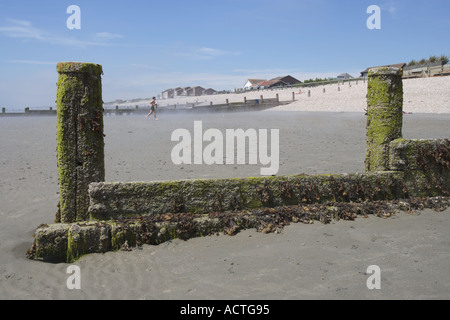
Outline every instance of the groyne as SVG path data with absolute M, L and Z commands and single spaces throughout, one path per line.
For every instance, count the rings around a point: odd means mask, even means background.
M 54 225 L 40 225 L 36 230 L 33 244 L 27 254 L 29 258 L 40 260 L 73 262 L 86 254 L 129 249 L 144 244 L 157 244 L 175 238 L 187 239 L 221 232 L 232 234 L 246 228 L 255 228 L 263 232 L 275 232 L 285 225 L 292 222 L 310 223 L 317 220 L 326 223 L 334 219 L 353 219 L 360 215 L 372 214 L 383 217 L 393 214 L 398 210 L 413 210 L 427 207 L 439 210 L 449 206 L 450 180 L 450 141 L 446 139 L 420 140 L 407 140 L 402 137 L 402 74 L 400 70 L 391 68 L 382 68 L 369 71 L 367 129 L 366 172 L 361 174 L 299 175 L 259 177 L 234 179 L 207 179 L 149 182 L 107 182 L 102 180 L 103 168 L 101 164 L 90 166 L 87 177 L 76 190 L 76 194 L 65 192 L 60 201 L 70 202 L 74 199 L 89 199 L 88 204 L 83 200 L 79 212 L 66 214 L 61 209 Z M 83 103 L 87 108 L 81 113 L 97 115 L 90 120 L 100 123 L 100 115 L 87 94 L 92 91 L 91 85 L 84 85 L 84 94 L 72 96 L 64 106 L 65 110 L 78 110 Z M 102 145 L 101 127 L 81 121 L 76 130 L 76 135 L 83 141 L 94 132 L 97 147 Z M 76 171 L 69 165 L 60 164 L 58 168 L 60 175 L 69 177 Z M 98 73 L 84 72 L 84 82 L 99 84 Z M 66 76 L 65 90 L 76 87 L 79 79 L 72 73 L 74 84 Z M 73 149 L 63 139 L 58 141 L 58 148 Z M 60 189 L 71 185 L 60 180 Z M 81 152 L 88 156 L 91 148 L 87 147 Z M 75 163 L 90 163 L 89 159 Z M 60 124 L 56 133 L 60 135 Z

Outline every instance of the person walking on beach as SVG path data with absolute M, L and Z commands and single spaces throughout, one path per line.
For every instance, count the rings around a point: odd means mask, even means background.
M 156 116 L 156 109 L 157 105 L 156 103 L 156 99 L 157 98 L 153 97 L 151 102 L 150 103 L 151 106 L 150 111 L 147 115 L 146 118 L 147 118 L 153 113 L 155 120 L 159 120 L 158 119 Z

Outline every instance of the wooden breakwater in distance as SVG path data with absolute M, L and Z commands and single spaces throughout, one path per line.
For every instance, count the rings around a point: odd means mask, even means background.
M 194 103 L 189 103 L 182 105 L 171 105 L 158 107 L 156 111 L 163 114 L 193 112 L 205 113 L 224 112 L 241 112 L 260 111 L 272 108 L 278 106 L 288 104 L 295 100 L 295 94 L 293 91 L 293 101 L 280 101 L 278 97 L 272 98 L 264 98 L 262 95 L 260 99 L 247 99 L 245 96 L 242 101 L 228 102 L 221 104 L 212 104 L 212 103 L 205 105 Z M 110 107 L 103 108 L 103 114 L 109 116 L 114 115 L 123 116 L 121 115 L 146 114 L 149 112 L 150 107 L 134 106 L 136 107 L 121 107 L 117 106 L 112 108 Z M 50 106 L 47 110 L 33 110 L 28 107 L 22 112 L 6 112 L 6 108 L 2 108 L 1 116 L 38 116 L 55 115 L 57 114 L 57 110 Z
M 209 112 L 240 112 L 259 111 L 269 109 L 277 106 L 289 104 L 295 101 L 295 92 L 292 92 L 292 100 L 281 101 L 277 92 L 274 98 L 268 98 L 262 95 L 258 98 L 254 99 L 248 99 L 244 96 L 242 100 L 230 102 L 229 99 L 225 99 L 225 103 L 221 104 L 215 104 L 211 101 L 209 104 L 197 103 L 198 102 L 192 103 L 169 105 L 157 107 L 156 112 L 159 113 L 169 113 L 192 112 L 206 113 Z M 104 115 L 129 115 L 137 113 L 149 113 L 149 107 L 143 107 L 139 106 L 123 108 L 117 106 L 114 108 L 104 108 Z
M 29 108 L 31 107 L 26 107 L 23 112 L 7 112 L 6 108 L 2 108 L 2 112 L 0 113 L 0 117 L 11 117 L 32 116 L 43 116 L 56 115 L 57 113 L 56 108 L 50 107 L 47 108 L 49 109 L 42 109 L 34 110 Z
M 265 100 L 255 99 L 248 99 L 244 98 L 244 100 L 240 102 L 231 102 L 220 104 L 215 104 L 199 105 L 195 103 L 188 103 L 184 105 L 177 105 L 161 106 L 156 109 L 157 114 L 188 113 L 196 112 L 201 113 L 212 113 L 235 112 L 243 112 L 260 111 L 272 108 L 277 106 L 284 105 L 291 103 L 293 101 L 281 101 L 277 98 L 263 99 Z M 149 111 L 149 107 L 125 108 L 115 108 L 110 108 L 104 109 L 104 115 L 122 115 L 143 114 L 147 114 Z
M 94 181 L 77 189 L 77 197 L 89 197 L 89 206 L 76 214 L 58 215 L 56 224 L 39 226 L 36 230 L 33 244 L 26 256 L 31 259 L 61 262 L 72 262 L 89 253 L 100 253 L 117 250 L 129 250 L 133 247 L 145 244 L 158 244 L 174 238 L 186 239 L 218 233 L 234 234 L 244 228 L 254 228 L 263 232 L 273 232 L 291 222 L 311 223 L 315 221 L 328 222 L 333 219 L 353 219 L 359 215 L 373 214 L 379 216 L 387 216 L 399 210 L 412 210 L 424 208 L 446 209 L 449 205 L 450 181 L 450 139 L 408 140 L 401 136 L 402 121 L 398 121 L 398 113 L 402 108 L 401 71 L 391 69 L 377 69 L 369 73 L 367 133 L 366 172 L 361 174 L 297 175 L 226 179 L 204 179 L 154 182 L 113 182 Z M 67 110 L 76 110 L 80 104 L 90 105 L 83 97 L 67 100 Z M 77 135 L 91 135 L 93 126 L 85 125 L 78 128 Z M 70 174 L 73 169 L 59 165 L 60 174 Z M 66 201 L 70 202 L 74 196 L 65 193 Z M 98 175 L 103 173 L 100 165 Z

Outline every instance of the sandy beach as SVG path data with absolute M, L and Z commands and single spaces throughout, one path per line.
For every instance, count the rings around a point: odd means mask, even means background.
M 364 112 L 366 105 L 367 81 L 355 80 L 349 83 L 320 85 L 316 87 L 297 89 L 292 88 L 278 89 L 268 89 L 235 94 L 220 94 L 207 96 L 189 97 L 178 97 L 171 99 L 162 99 L 158 100 L 160 107 L 190 104 L 202 105 L 217 104 L 226 104 L 227 98 L 230 103 L 237 102 L 243 102 L 245 96 L 248 100 L 258 99 L 262 96 L 266 99 L 274 99 L 278 93 L 280 101 L 292 101 L 294 92 L 295 101 L 291 104 L 273 108 L 267 111 L 295 111 L 348 112 Z M 432 78 L 403 79 L 404 95 L 404 111 L 408 113 L 431 113 L 435 114 L 450 113 L 450 77 L 436 77 Z M 143 100 L 135 103 L 129 103 L 125 102 L 117 105 L 122 108 L 127 106 L 133 108 L 137 105 L 141 107 L 148 108 L 150 100 Z M 116 104 L 105 107 L 114 108 Z M 307 96 L 310 90 L 310 97 Z
M 170 319 L 232 316 L 249 320 L 259 316 L 280 320 L 306 315 L 313 304 L 336 300 L 390 300 L 450 300 L 450 41 L 450 0 L 389 0 L 377 1 L 289 0 L 279 1 L 233 0 L 211 1 L 14 1 L 0 0 L 0 298 L 5 305 L 86 300 L 105 302 L 143 300 L 151 315 Z M 42 309 L 11 308 L 14 313 L 38 316 Z M 119 308 L 99 308 L 95 311 L 105 317 Z M 93 314 L 75 306 L 74 314 Z M 344 314 L 342 309 L 321 308 L 330 312 Z
M 317 222 L 313 225 L 291 224 L 279 234 L 262 234 L 250 229 L 235 236 L 220 235 L 186 241 L 176 240 L 157 246 L 144 246 L 134 251 L 87 255 L 76 263 L 81 269 L 81 290 L 69 290 L 66 285 L 68 264 L 50 264 L 26 259 L 25 252 L 30 248 L 34 231 L 39 224 L 53 222 L 58 201 L 58 187 L 56 157 L 56 116 L 0 118 L 0 173 L 0 299 L 266 299 L 450 299 L 450 260 L 449 243 L 450 209 L 439 213 L 427 210 L 413 214 L 400 213 L 389 219 L 371 217 L 350 222 L 338 221 L 325 225 Z M 250 112 L 246 113 L 161 115 L 159 122 L 138 115 L 105 117 L 105 143 L 106 181 L 143 181 L 206 178 L 245 177 L 259 175 L 259 165 L 175 166 L 171 161 L 170 152 L 174 144 L 170 139 L 172 131 L 179 128 L 193 129 L 194 120 L 202 120 L 204 128 L 276 128 L 280 129 L 280 175 L 294 174 L 347 173 L 364 172 L 365 117 L 363 112 L 321 112 Z M 405 114 L 403 134 L 405 138 L 448 138 L 450 114 Z M 365 284 L 369 276 L 366 272 L 369 265 L 378 265 L 381 270 L 381 290 L 369 290 Z

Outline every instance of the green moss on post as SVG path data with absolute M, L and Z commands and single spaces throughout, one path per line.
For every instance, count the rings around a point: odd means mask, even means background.
M 366 155 L 365 164 L 366 172 L 387 171 L 389 167 L 389 143 L 394 140 L 402 137 L 403 103 L 402 69 L 386 67 L 369 69 L 369 74 L 367 100 L 367 110 Z
M 60 197 L 61 223 L 69 223 L 88 219 L 87 211 L 89 206 L 88 187 L 91 182 L 103 182 L 105 177 L 104 160 L 103 117 L 102 88 L 101 81 L 102 67 L 96 64 L 72 62 L 58 63 L 57 68 L 59 75 L 57 86 L 57 144 Z

